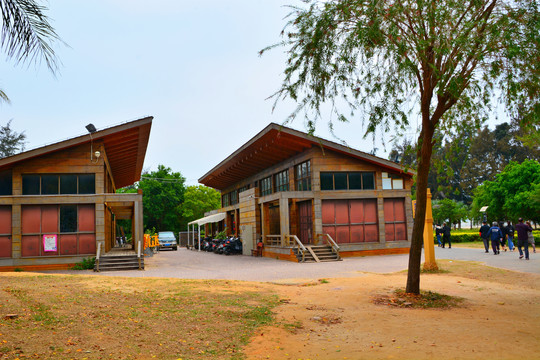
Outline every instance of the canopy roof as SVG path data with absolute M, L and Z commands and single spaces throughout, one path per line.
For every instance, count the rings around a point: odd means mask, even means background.
M 314 146 L 318 146 L 344 154 L 384 168 L 391 172 L 401 173 L 408 176 L 413 176 L 414 172 L 394 162 L 360 151 L 277 124 L 271 123 L 258 134 L 199 179 L 199 183 L 221 190 L 225 189 L 246 178 L 254 175 L 264 170 Z
M 102 140 L 110 167 L 115 187 L 119 188 L 130 185 L 139 180 L 141 175 L 153 117 L 147 117 L 128 122 L 98 131 L 34 149 L 1 159 L 0 160 L 0 169 L 9 167 L 15 164 L 23 161 L 84 144 L 97 141 Z
M 221 221 L 225 219 L 226 215 L 226 213 L 217 213 L 219 214 L 215 214 L 207 216 L 191 222 L 187 225 L 191 225 L 196 224 L 199 226 L 209 223 L 213 223 Z

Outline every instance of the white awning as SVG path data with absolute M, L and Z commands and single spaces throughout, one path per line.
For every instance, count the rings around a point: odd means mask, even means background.
M 199 226 L 209 223 L 213 223 L 221 221 L 226 218 L 226 213 L 220 213 L 216 214 L 210 215 L 208 216 L 191 222 L 187 225 L 197 224 Z

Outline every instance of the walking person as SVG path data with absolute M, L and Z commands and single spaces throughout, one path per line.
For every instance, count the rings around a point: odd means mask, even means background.
M 501 229 L 501 234 L 502 236 L 500 244 L 502 249 L 506 252 L 507 251 L 506 244 L 506 227 L 504 226 L 504 222 L 501 221 L 499 225 L 500 231 Z
M 516 249 L 515 248 L 513 241 L 514 237 L 514 230 L 515 232 L 514 226 L 513 226 L 511 221 L 508 221 L 508 225 L 506 227 L 507 240 L 508 242 L 509 251 L 512 252 Z
M 533 253 L 536 253 L 536 250 L 534 238 L 532 231 L 532 227 L 530 222 L 528 221 L 525 223 L 529 226 L 530 230 L 529 229 L 527 233 L 528 235 L 528 244 L 532 245 L 533 249 Z
M 494 253 L 494 255 L 496 255 L 500 254 L 499 246 L 503 236 L 502 233 L 501 229 L 498 227 L 497 222 L 493 222 L 491 227 L 488 232 L 488 236 L 490 237 L 491 241 L 492 248 Z
M 522 259 L 525 253 L 526 260 L 529 260 L 529 252 L 528 245 L 529 247 L 528 238 L 528 234 L 529 230 L 532 234 L 532 226 L 528 225 L 523 222 L 523 218 L 519 218 L 518 224 L 516 224 L 515 229 L 517 233 L 518 241 L 518 250 L 520 254 L 519 259 Z M 524 251 L 522 251 L 522 247 L 524 247 Z
M 485 253 L 489 253 L 489 237 L 488 232 L 490 228 L 488 224 L 487 226 L 487 221 L 483 221 L 483 225 L 481 227 L 479 231 L 480 237 L 482 238 L 484 245 L 485 249 Z
M 436 226 L 435 234 L 436 232 L 436 237 L 438 242 L 438 246 L 441 247 L 441 235 L 442 229 L 440 225 L 438 223 Z
M 442 248 L 446 248 L 445 247 L 446 242 L 448 242 L 448 248 L 451 249 L 451 230 L 449 226 L 445 223 L 443 223 L 443 226 L 441 230 L 442 234 Z

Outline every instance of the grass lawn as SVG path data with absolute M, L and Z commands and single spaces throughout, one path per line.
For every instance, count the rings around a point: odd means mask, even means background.
M 272 308 L 278 304 L 278 296 L 264 288 L 245 287 L 241 282 L 225 281 L 193 281 L 176 279 L 114 278 L 86 276 L 43 275 L 13 273 L 0 276 L 0 358 L 109 359 L 151 358 L 164 359 L 238 359 L 244 356 L 238 351 L 252 335 L 255 329 L 272 321 Z

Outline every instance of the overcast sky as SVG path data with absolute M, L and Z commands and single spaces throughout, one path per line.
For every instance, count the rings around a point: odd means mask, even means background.
M 182 173 L 190 185 L 251 138 L 271 122 L 282 123 L 295 106 L 282 102 L 272 114 L 273 100 L 266 100 L 280 85 L 285 62 L 283 50 L 276 49 L 259 58 L 258 51 L 278 41 L 289 10 L 283 4 L 298 4 L 296 0 L 152 0 L 98 0 L 88 1 L 50 0 L 48 15 L 58 34 L 69 46 L 56 46 L 55 51 L 62 63 L 56 78 L 43 66 L 15 66 L 12 60 L 4 59 L 0 64 L 0 86 L 11 99 L 11 104 L 1 104 L 1 125 L 13 118 L 12 129 L 27 133 L 27 150 L 86 133 L 85 125 L 92 123 L 99 129 L 150 115 L 154 117 L 144 168 L 154 171 L 160 163 Z M 363 140 L 364 128 L 359 120 L 346 124 L 337 124 L 335 131 L 338 139 L 329 134 L 325 121 L 318 124 L 317 135 L 332 141 L 345 140 L 350 147 L 369 152 L 374 148 L 371 138 Z M 386 152 L 377 140 L 378 155 L 386 158 L 391 146 L 387 144 Z M 288 126 L 305 132 L 302 118 Z

